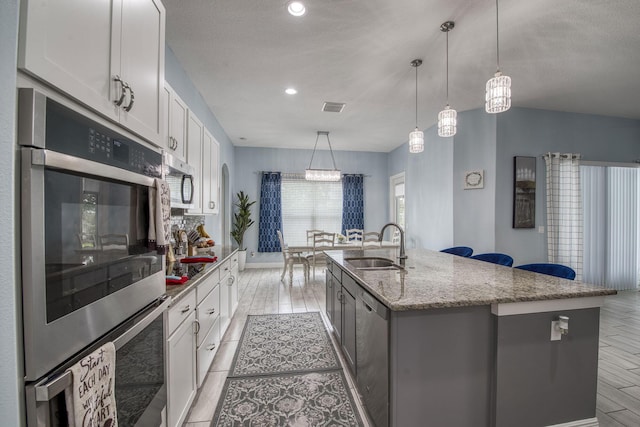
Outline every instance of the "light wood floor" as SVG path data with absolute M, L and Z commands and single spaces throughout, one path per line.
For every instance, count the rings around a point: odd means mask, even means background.
M 187 418 L 186 427 L 209 427 L 248 314 L 262 314 L 319 311 L 324 315 L 325 299 L 324 274 L 316 269 L 316 278 L 305 285 L 301 269 L 295 269 L 293 284 L 285 283 L 280 282 L 281 269 L 246 269 L 239 277 L 240 302 L 235 315 L 223 339 L 219 350 Z M 601 312 L 599 368 L 597 406 L 597 416 L 601 427 L 640 427 L 640 293 L 633 291 L 625 291 L 608 298 Z M 368 424 L 354 387 L 354 380 L 346 369 L 345 374 L 348 379 L 363 419 Z

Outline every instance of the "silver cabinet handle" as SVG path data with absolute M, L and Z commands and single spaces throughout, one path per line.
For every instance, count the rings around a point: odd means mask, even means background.
M 214 350 L 216 348 L 216 344 L 212 344 L 206 347 L 206 349 L 210 351 Z
M 115 75 L 113 79 L 116 83 L 120 83 L 120 90 L 121 90 L 119 99 L 114 101 L 115 106 L 121 106 L 124 101 L 126 94 L 126 89 L 127 85 L 126 84 L 119 76 L 120 75 Z
M 208 314 L 210 315 L 215 313 L 215 311 L 216 313 L 215 308 L 211 308 L 213 309 L 208 310 L 207 313 Z
M 189 311 L 190 309 L 190 305 L 188 305 L 184 307 L 181 311 L 182 314 L 183 312 L 183 314 Z
M 209 203 L 209 208 L 211 209 L 215 209 L 215 202 L 211 201 Z
M 230 276 L 228 280 L 228 286 L 232 286 L 235 281 L 235 276 Z
M 135 96 L 134 92 L 130 85 L 126 84 L 126 87 L 130 94 L 130 100 L 129 104 L 125 107 L 122 108 L 127 112 L 128 112 L 133 108 Z
M 199 321 L 197 320 L 196 320 L 193 322 L 196 328 L 195 327 L 194 335 L 197 335 L 200 331 L 201 326 Z

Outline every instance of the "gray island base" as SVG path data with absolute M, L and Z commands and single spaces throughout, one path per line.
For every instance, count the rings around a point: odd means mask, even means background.
M 404 270 L 359 269 L 349 258 L 378 257 L 396 260 L 394 250 L 367 251 L 328 251 L 327 292 L 327 313 L 348 365 L 354 374 L 368 414 L 377 427 L 434 426 L 479 427 L 599 426 L 596 415 L 599 315 L 605 296 L 616 292 L 581 283 L 427 250 L 410 250 Z

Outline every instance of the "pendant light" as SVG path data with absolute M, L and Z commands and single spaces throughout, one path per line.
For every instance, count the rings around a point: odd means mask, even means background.
M 453 21 L 447 21 L 440 25 L 440 30 L 446 33 L 446 104 L 445 109 L 438 114 L 438 135 L 441 137 L 450 137 L 455 135 L 457 130 L 457 113 L 455 109 L 451 109 L 449 103 L 449 82 L 448 73 L 449 69 L 448 60 L 448 37 L 449 31 L 453 29 L 455 25 Z
M 422 131 L 420 131 L 417 125 L 418 97 L 418 81 L 417 68 L 424 62 L 420 59 L 415 59 L 409 64 L 416 69 L 416 109 L 415 107 L 416 115 L 416 126 L 414 131 L 410 132 L 409 137 L 409 149 L 410 153 L 421 153 L 424 149 L 424 135 Z
M 305 170 L 305 179 L 311 181 L 341 181 L 341 171 L 337 169 L 329 138 L 329 131 L 317 131 L 317 135 L 311 159 L 308 169 Z M 334 169 L 312 169 L 312 162 L 316 151 L 318 140 L 321 135 L 325 135 L 327 139 L 331 156 L 333 163 Z
M 496 0 L 496 35 L 497 57 L 497 71 L 494 76 L 494 77 L 488 80 L 486 86 L 486 101 L 485 108 L 488 113 L 498 113 L 506 111 L 511 107 L 511 78 L 502 74 L 500 70 L 499 60 L 498 9 L 498 0 Z

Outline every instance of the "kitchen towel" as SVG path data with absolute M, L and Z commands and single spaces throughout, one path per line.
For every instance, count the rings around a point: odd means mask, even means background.
M 160 255 L 166 254 L 169 245 L 171 234 L 171 227 L 170 192 L 169 183 L 156 177 L 154 187 L 149 189 L 149 243 L 151 248 L 155 248 Z
M 210 256 L 203 255 L 199 256 L 189 256 L 181 258 L 180 261 L 182 263 L 207 263 L 216 262 L 217 260 L 217 256 Z
M 118 427 L 115 394 L 114 390 L 116 351 L 113 342 L 108 342 L 78 362 L 66 371 L 72 373 L 72 389 L 65 390 L 65 397 L 69 422 L 69 427 Z
M 169 275 L 171 276 L 166 276 L 166 285 L 180 285 L 185 283 L 189 280 L 188 276 L 181 276 Z

